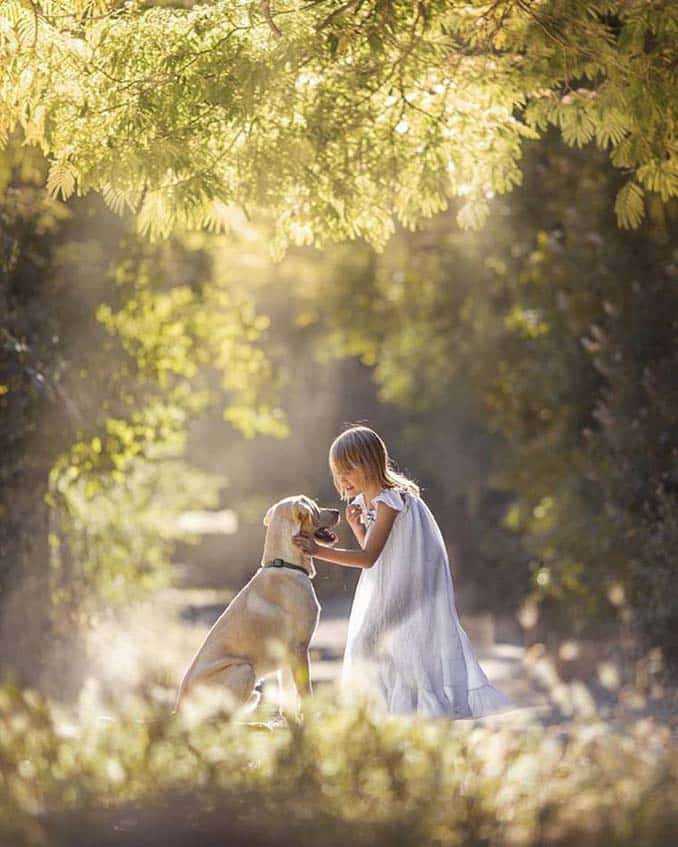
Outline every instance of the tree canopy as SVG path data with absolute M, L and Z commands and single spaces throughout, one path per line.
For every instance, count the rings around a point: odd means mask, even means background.
M 447 207 L 452 196 L 465 198 L 456 216 L 461 227 L 480 228 L 489 211 L 488 199 L 521 183 L 521 144 L 556 124 L 567 144 L 581 146 L 591 142 L 604 149 L 625 178 L 615 197 L 615 210 L 620 227 L 636 227 L 645 215 L 645 193 L 657 192 L 664 201 L 678 193 L 675 130 L 675 37 L 678 30 L 678 10 L 672 2 L 572 0 L 469 2 L 442 0 L 370 0 L 286 2 L 231 0 L 173 8 L 134 0 L 5 0 L 0 10 L 0 145 L 19 124 L 29 143 L 38 143 L 50 162 L 48 189 L 64 198 L 99 191 L 114 212 L 133 211 L 139 233 L 166 238 L 177 224 L 192 228 L 228 229 L 227 207 L 235 203 L 249 214 L 265 208 L 275 220 L 272 254 L 281 258 L 290 243 L 315 245 L 361 237 L 381 251 L 398 221 L 410 228 Z

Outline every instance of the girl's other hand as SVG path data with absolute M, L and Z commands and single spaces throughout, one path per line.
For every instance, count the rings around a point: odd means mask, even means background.
M 302 531 L 292 536 L 292 542 L 306 554 L 312 556 L 317 555 L 321 548 L 310 533 Z
M 350 527 L 354 530 L 361 525 L 360 519 L 361 517 L 361 510 L 359 506 L 354 504 L 350 504 L 346 507 L 345 514 L 346 520 Z

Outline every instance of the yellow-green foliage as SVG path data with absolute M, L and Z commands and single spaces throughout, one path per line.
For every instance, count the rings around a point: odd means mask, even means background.
M 100 603 L 118 606 L 168 583 L 173 575 L 169 567 L 174 541 L 185 536 L 176 527 L 178 515 L 186 509 L 217 507 L 219 490 L 231 481 L 201 471 L 183 460 L 187 429 L 193 417 L 221 401 L 224 420 L 250 440 L 259 434 L 281 437 L 288 434 L 283 412 L 276 404 L 277 374 L 261 343 L 270 319 L 258 312 L 253 295 L 237 284 L 227 268 L 218 265 L 212 270 L 205 249 L 202 274 L 190 264 L 193 255 L 179 240 L 172 249 L 135 247 L 125 242 L 99 282 L 102 299 L 92 319 L 101 348 L 94 353 L 83 350 L 81 378 L 71 389 L 83 409 L 74 441 L 60 451 L 49 471 L 50 595 L 59 606 L 70 604 L 73 614 L 84 621 L 86 609 Z M 63 622 L 66 632 L 73 626 L 70 619 Z
M 606 0 L 550 0 L 538 4 L 407 0 L 285 4 L 255 0 L 226 0 L 171 9 L 158 2 L 98 0 L 6 0 L 0 7 L 0 146 L 18 125 L 51 159 L 47 188 L 64 199 L 96 189 L 114 212 L 133 211 L 139 233 L 165 238 L 178 226 L 226 228 L 223 212 L 227 204 L 271 209 L 275 222 L 274 255 L 282 256 L 289 243 L 316 245 L 360 236 L 380 250 L 394 231 L 394 217 L 411 229 L 447 206 L 450 196 L 464 197 L 457 219 L 462 227 L 480 227 L 489 213 L 488 198 L 520 184 L 522 143 L 555 125 L 569 145 L 597 144 L 628 177 L 614 203 L 620 227 L 636 227 L 645 214 L 645 192 L 656 192 L 665 200 L 678 193 L 672 48 L 678 28 L 676 3 L 639 0 L 611 3 Z
M 62 812 L 82 817 L 93 808 L 165 806 L 168 815 L 176 791 L 190 797 L 191 813 L 198 818 L 220 811 L 232 827 L 251 832 L 301 834 L 319 845 L 342 843 L 338 835 L 351 836 L 356 844 L 567 844 L 664 845 L 676 821 L 678 761 L 668 728 L 638 723 L 625 735 L 614 734 L 602 723 L 571 724 L 566 732 L 529 723 L 523 726 L 390 718 L 377 721 L 359 709 L 336 709 L 320 699 L 308 705 L 305 725 L 273 731 L 228 722 L 223 714 L 199 722 L 171 719 L 148 696 L 104 721 L 84 709 L 70 726 L 35 693 L 7 683 L 0 691 L 0 839 L 15 846 L 54 843 L 49 841 L 50 827 Z
M 130 599 L 141 597 L 170 583 L 172 578 L 170 564 L 174 543 L 180 538 L 190 540 L 178 527 L 178 517 L 187 509 L 216 507 L 223 479 L 190 466 L 178 456 L 156 448 L 150 450 L 148 458 L 131 460 L 126 463 L 126 472 L 118 479 L 112 475 L 83 472 L 82 476 L 70 474 L 79 465 L 62 460 L 52 472 L 52 531 L 50 535 L 50 576 L 51 598 L 55 606 L 67 600 L 78 603 L 81 616 L 98 606 L 123 607 Z M 69 550 L 68 567 L 64 561 L 64 544 Z

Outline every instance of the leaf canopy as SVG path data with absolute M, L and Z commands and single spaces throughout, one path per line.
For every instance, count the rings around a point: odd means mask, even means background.
M 364 0 L 290 3 L 231 0 L 174 8 L 128 0 L 4 0 L 0 12 L 0 145 L 18 124 L 51 160 L 47 189 L 64 197 L 96 190 L 115 213 L 134 212 L 138 231 L 154 240 L 166 238 L 176 226 L 228 230 L 228 205 L 269 212 L 276 224 L 270 251 L 281 258 L 290 243 L 315 245 L 361 237 L 381 251 L 397 221 L 412 229 L 460 195 L 459 226 L 477 228 L 487 219 L 489 198 L 520 183 L 522 141 L 539 137 L 552 123 L 569 145 L 597 144 L 627 177 L 614 205 L 620 227 L 636 227 L 644 217 L 646 192 L 658 192 L 665 201 L 678 193 L 675 130 L 675 37 L 678 30 L 678 9 L 672 2 L 553 0 L 545 2 L 450 2 L 446 0 Z

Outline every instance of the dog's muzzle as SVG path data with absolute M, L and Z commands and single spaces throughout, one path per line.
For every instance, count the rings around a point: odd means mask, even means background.
M 315 530 L 313 534 L 316 539 L 324 542 L 331 543 L 337 539 L 337 537 L 329 528 L 325 527 L 320 527 Z
M 338 509 L 322 509 L 323 517 L 329 514 L 331 518 L 322 520 L 322 526 L 316 527 L 313 531 L 313 537 L 318 541 L 325 544 L 333 544 L 339 539 L 330 527 L 337 527 L 340 521 L 340 514 Z

